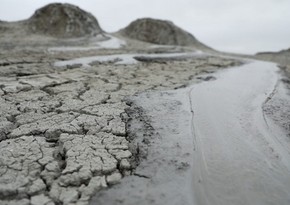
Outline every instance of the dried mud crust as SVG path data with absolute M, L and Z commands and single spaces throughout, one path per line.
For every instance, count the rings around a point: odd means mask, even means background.
M 56 68 L 51 66 L 52 58 L 48 56 L 41 59 L 31 57 L 29 61 L 14 57 L 0 63 L 0 155 L 0 204 L 12 205 L 17 204 L 49 205 L 58 204 L 88 204 L 90 199 L 97 191 L 118 183 L 124 176 L 132 174 L 137 161 L 138 147 L 131 142 L 135 133 L 128 135 L 127 121 L 135 115 L 125 111 L 131 105 L 122 100 L 127 96 L 150 89 L 172 89 L 182 87 L 198 80 L 195 76 L 212 72 L 218 69 L 237 65 L 241 63 L 234 60 L 212 57 L 203 57 L 181 61 L 174 61 L 158 63 L 142 63 L 135 65 L 122 65 L 100 64 L 86 69 L 80 68 L 76 69 Z

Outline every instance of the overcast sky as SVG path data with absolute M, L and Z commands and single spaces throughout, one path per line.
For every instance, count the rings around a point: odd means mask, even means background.
M 64 1 L 60 0 L 56 2 L 65 2 L 77 5 L 83 9 L 92 13 L 98 20 L 102 28 L 108 32 L 114 32 L 126 26 L 132 21 L 138 18 L 145 17 L 149 17 L 169 20 L 174 22 L 175 24 L 191 33 L 202 42 L 218 50 L 243 53 L 253 53 L 261 51 L 277 51 L 283 49 L 290 48 L 290 0 L 121 0 L 70 0 Z M 54 1 L 48 0 L 1 0 L 0 13 L 0 20 L 13 21 L 25 19 L 31 16 L 36 9 Z

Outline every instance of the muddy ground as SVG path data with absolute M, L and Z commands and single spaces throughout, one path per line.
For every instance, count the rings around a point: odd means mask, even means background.
M 0 78 L 0 99 L 1 103 L 0 134 L 0 192 L 1 204 L 37 205 L 68 204 L 88 204 L 91 197 L 100 190 L 113 186 L 121 181 L 124 176 L 131 175 L 143 178 L 141 174 L 135 173 L 140 157 L 139 148 L 134 139 L 139 134 L 129 131 L 128 122 L 134 118 L 128 96 L 149 90 L 169 90 L 181 88 L 190 84 L 211 79 L 207 75 L 218 70 L 242 64 L 239 60 L 230 59 L 207 55 L 188 56 L 181 58 L 147 58 L 143 56 L 136 58 L 134 64 L 116 64 L 118 60 L 95 61 L 87 66 L 75 64 L 60 67 L 56 66 L 56 62 L 84 57 L 131 53 L 166 53 L 179 52 L 185 50 L 194 52 L 194 49 L 177 47 L 160 47 L 129 41 L 126 46 L 116 49 L 83 49 L 82 51 L 57 49 L 48 50 L 56 45 L 53 42 L 49 48 L 43 45 L 34 47 L 29 46 L 25 48 L 10 46 L 5 43 L 5 47 L 1 47 Z

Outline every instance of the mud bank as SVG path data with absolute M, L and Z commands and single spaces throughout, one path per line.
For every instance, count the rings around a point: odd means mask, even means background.
M 124 178 L 120 184 L 98 193 L 92 200 L 90 204 L 124 204 L 128 205 L 139 204 L 143 205 L 152 204 L 191 204 L 192 200 L 191 181 L 192 176 L 191 172 L 193 151 L 192 146 L 191 126 L 192 112 L 188 109 L 190 105 L 188 100 L 187 91 L 183 89 L 183 92 L 156 92 L 144 93 L 131 99 L 132 106 L 129 112 L 133 117 L 129 124 L 129 129 L 136 147 L 138 145 L 138 155 L 140 163 L 134 172 L 132 176 Z

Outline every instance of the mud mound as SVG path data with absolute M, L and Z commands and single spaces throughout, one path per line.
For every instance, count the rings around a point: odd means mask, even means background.
M 202 45 L 193 35 L 176 26 L 172 22 L 148 18 L 138 19 L 134 21 L 124 29 L 120 31 L 121 34 L 127 37 L 139 40 L 156 44 L 167 45 L 178 45 L 182 46 L 197 45 Z
M 28 18 L 28 23 L 29 31 L 40 34 L 44 34 L 49 36 L 58 37 L 74 37 L 93 36 L 103 32 L 99 25 L 98 21 L 94 16 L 89 13 L 84 11 L 78 7 L 68 4 L 54 3 L 56 4 L 50 4 L 37 10 L 29 20 Z

